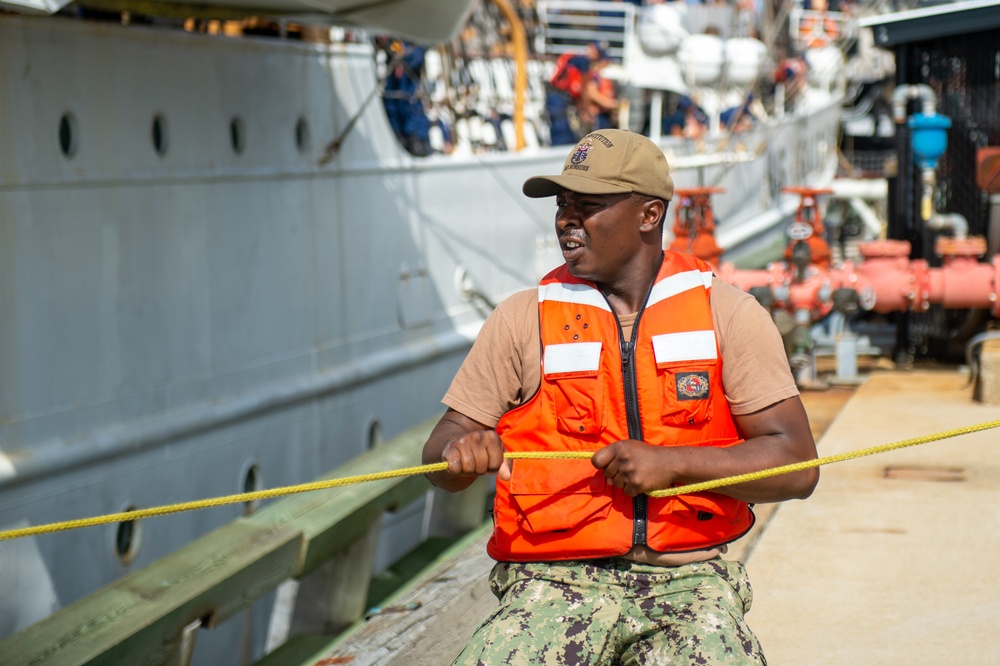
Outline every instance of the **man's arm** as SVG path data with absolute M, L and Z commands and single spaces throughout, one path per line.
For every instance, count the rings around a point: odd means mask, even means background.
M 592 79 L 586 83 L 584 90 L 584 95 L 586 100 L 596 105 L 605 111 L 616 111 L 619 107 L 619 102 L 616 97 L 604 94 L 601 90 L 598 82 Z
M 794 396 L 751 414 L 734 416 L 737 426 L 746 439 L 743 443 L 726 448 L 685 446 L 675 447 L 654 446 L 635 440 L 623 440 L 598 450 L 591 459 L 596 468 L 602 469 L 610 482 L 632 496 L 672 487 L 732 476 L 813 459 L 818 456 L 804 408 L 798 396 Z M 741 484 L 719 488 L 714 491 L 751 503 L 777 502 L 789 499 L 804 499 L 812 493 L 819 479 L 818 467 Z
M 479 475 L 498 472 L 501 479 L 510 480 L 510 466 L 504 459 L 504 446 L 495 430 L 452 409 L 448 409 L 436 425 L 423 449 L 423 464 L 448 462 L 448 469 L 426 475 L 433 485 L 452 492 L 462 491 L 473 483 Z

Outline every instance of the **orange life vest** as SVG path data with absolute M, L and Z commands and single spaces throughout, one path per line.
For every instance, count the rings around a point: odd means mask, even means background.
M 545 276 L 539 286 L 540 333 L 542 346 L 542 380 L 538 392 L 527 402 L 503 415 L 496 429 L 509 451 L 593 451 L 629 437 L 662 446 L 729 446 L 741 442 L 721 386 L 721 362 L 710 306 L 711 268 L 695 257 L 667 251 L 644 308 L 637 316 L 631 340 L 623 341 L 617 319 L 597 285 L 573 277 L 564 265 Z M 628 497 L 586 459 L 530 460 L 514 460 L 511 481 L 497 480 L 493 536 L 487 548 L 492 558 L 502 561 L 543 561 L 620 556 L 641 543 L 661 552 L 697 550 L 727 543 L 747 533 L 754 521 L 748 504 L 711 491 L 668 498 Z
M 550 79 L 550 83 L 556 88 L 567 93 L 574 99 L 579 98 L 583 90 L 585 79 L 584 72 L 573 64 L 574 59 L 580 57 L 578 54 L 570 53 L 564 53 L 557 61 L 555 69 Z
M 820 48 L 831 44 L 839 37 L 839 28 L 837 22 L 824 13 L 803 18 L 799 23 L 800 41 L 808 48 Z

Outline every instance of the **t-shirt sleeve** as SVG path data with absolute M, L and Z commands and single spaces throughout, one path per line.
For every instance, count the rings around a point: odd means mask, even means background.
M 713 281 L 711 300 L 716 329 L 718 333 L 723 365 L 723 385 L 732 413 L 738 416 L 753 413 L 799 394 L 791 372 L 781 337 L 769 313 L 749 294 L 717 279 Z
M 515 294 L 501 302 L 486 320 L 469 353 L 458 371 L 442 401 L 447 406 L 474 420 L 490 427 L 495 427 L 502 415 L 520 404 L 524 397 L 523 388 L 526 362 L 538 363 L 538 353 L 531 354 L 524 349 L 525 340 L 531 337 L 529 328 L 533 325 L 537 331 L 537 299 L 534 290 L 526 290 Z

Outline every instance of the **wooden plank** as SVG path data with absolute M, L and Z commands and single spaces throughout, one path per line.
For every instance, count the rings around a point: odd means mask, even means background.
M 312 666 L 311 657 L 320 652 L 330 643 L 330 637 L 323 635 L 300 634 L 291 638 L 277 649 L 256 662 L 253 666 L 286 666 L 299 663 L 307 662 Z
M 142 569 L 136 571 L 0 643 L 0 661 L 4 664 L 44 664 L 50 666 L 88 663 L 115 666 L 126 664 L 160 664 L 171 658 L 177 650 L 184 627 L 201 619 L 211 626 L 252 603 L 291 575 L 301 550 L 301 535 L 291 528 L 263 528 L 237 521 Z
M 372 522 L 378 519 L 384 510 L 394 510 L 418 498 L 432 487 L 424 476 L 418 475 L 370 482 L 287 497 L 259 511 L 245 521 L 260 526 L 293 525 L 303 533 L 303 549 L 295 577 L 302 577 L 344 548 L 364 536 Z M 410 429 L 374 450 L 356 458 L 321 478 L 341 478 L 420 465 L 422 447 L 439 417 L 434 417 Z
M 378 519 L 371 524 L 366 535 L 338 553 L 299 581 L 295 604 L 290 627 L 292 634 L 305 633 L 335 635 L 363 617 L 371 581 L 382 521 Z
M 498 604 L 488 587 L 488 576 L 495 562 L 486 554 L 485 545 L 492 531 L 492 525 L 484 525 L 454 546 L 411 585 L 404 588 L 385 602 L 378 613 L 361 622 L 320 650 L 312 640 L 307 646 L 318 648 L 309 653 L 296 644 L 280 648 L 257 665 L 275 664 L 311 666 L 324 663 L 348 663 L 352 666 L 434 666 L 451 663 L 464 648 L 474 630 Z

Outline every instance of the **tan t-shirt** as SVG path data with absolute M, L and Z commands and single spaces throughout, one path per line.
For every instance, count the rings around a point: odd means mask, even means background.
M 538 316 L 537 288 L 519 292 L 501 302 L 484 324 L 473 346 L 443 399 L 445 405 L 486 426 L 495 427 L 502 415 L 534 395 L 541 382 L 541 359 Z M 722 356 L 722 379 L 725 396 L 734 415 L 750 414 L 799 394 L 787 361 L 782 340 L 768 313 L 747 292 L 713 278 L 710 300 L 714 325 Z M 635 548 L 626 556 L 639 561 L 671 566 L 709 559 L 725 551 L 723 547 L 692 553 L 659 553 L 646 548 Z M 629 339 L 635 314 L 619 317 L 625 338 Z

